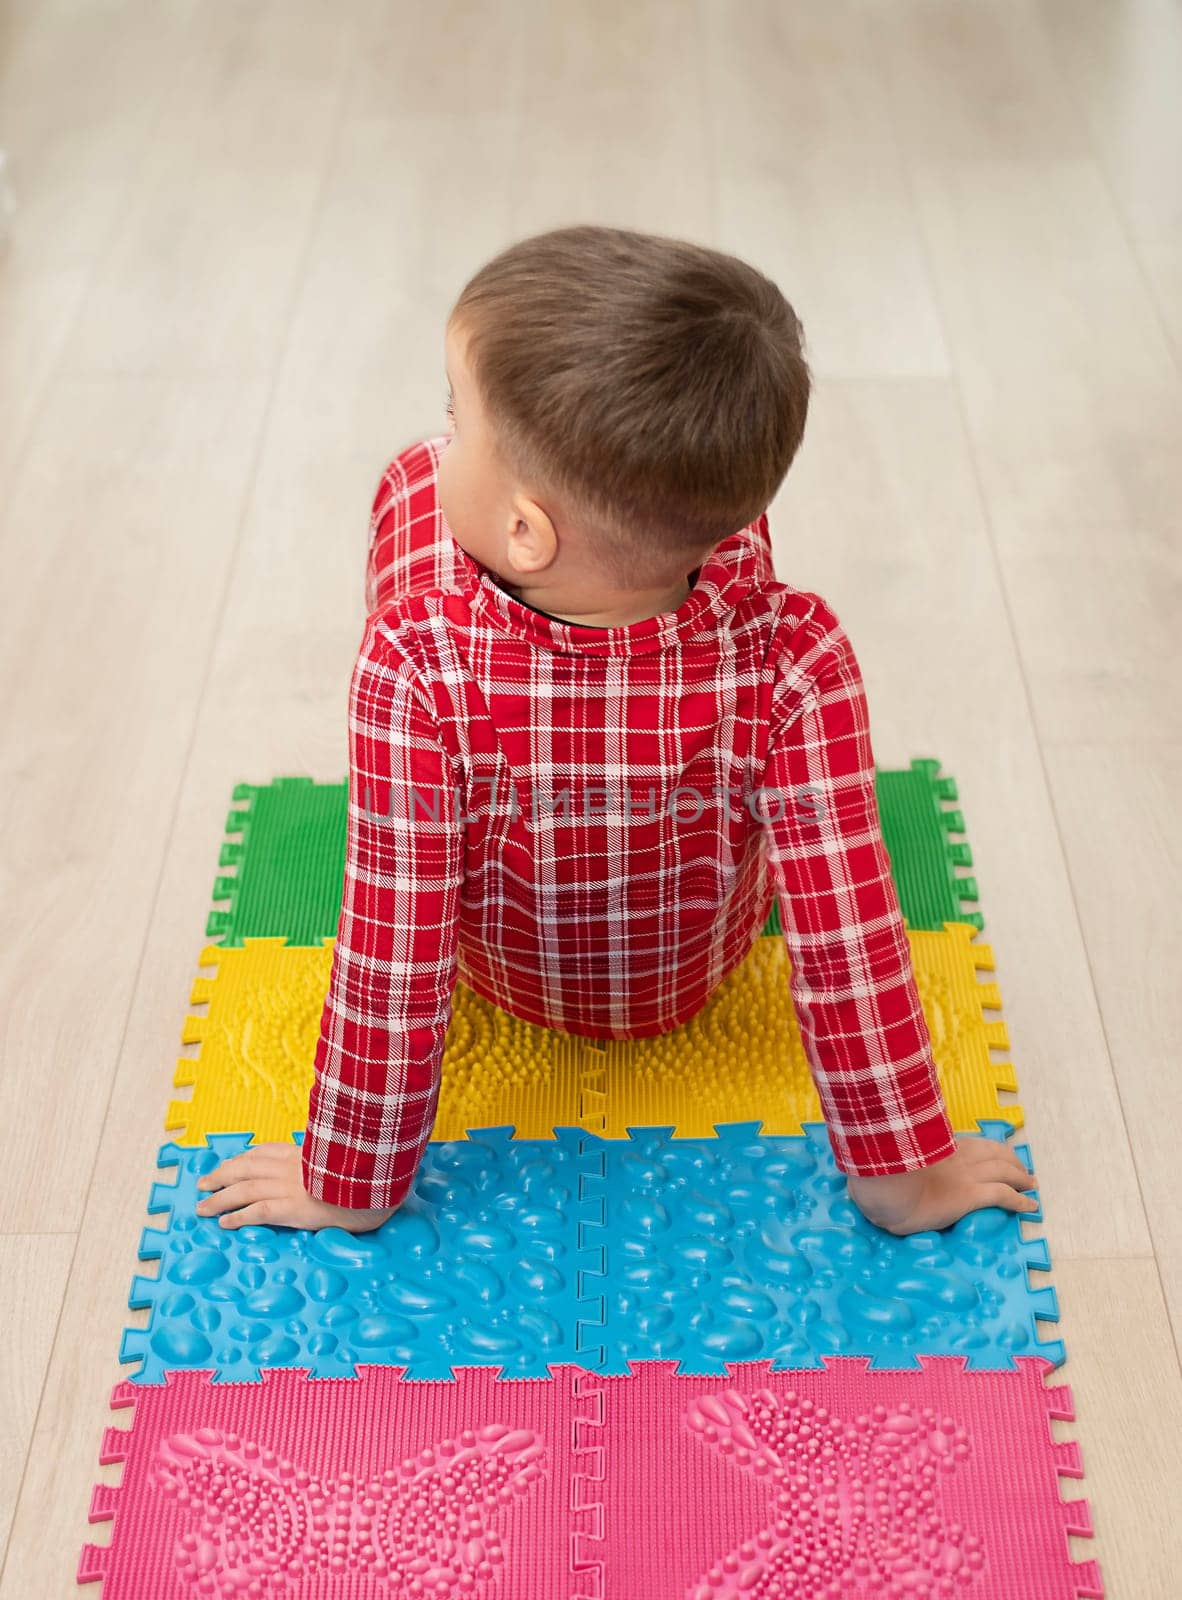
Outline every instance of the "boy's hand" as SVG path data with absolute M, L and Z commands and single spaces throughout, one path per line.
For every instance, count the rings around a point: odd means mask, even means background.
M 309 1195 L 304 1188 L 300 1149 L 295 1144 L 262 1143 L 228 1159 L 196 1182 L 199 1191 L 212 1191 L 195 1207 L 199 1216 L 221 1216 L 220 1226 L 228 1228 L 260 1224 L 315 1230 L 334 1226 L 354 1233 L 374 1230 L 390 1217 L 398 1207 L 381 1210 L 358 1210 L 331 1205 Z
M 957 1153 L 928 1167 L 916 1171 L 879 1177 L 848 1175 L 848 1193 L 868 1221 L 893 1234 L 902 1235 L 948 1227 L 973 1210 L 996 1206 L 1020 1213 L 1038 1210 L 1038 1202 L 1020 1192 L 1038 1187 L 1035 1179 L 1009 1147 L 979 1135 L 957 1138 Z

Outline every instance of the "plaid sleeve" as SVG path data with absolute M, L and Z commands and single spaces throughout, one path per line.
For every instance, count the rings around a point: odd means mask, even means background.
M 439 505 L 437 487 L 439 460 L 451 435 L 438 433 L 408 445 L 384 468 L 371 504 L 365 583 L 366 610 L 371 612 L 403 595 L 456 586 L 465 575 L 469 562 L 447 528 Z
M 381 617 L 370 617 L 353 674 L 349 698 L 349 798 L 343 898 L 327 996 L 323 1010 L 302 1160 L 306 1191 L 327 1202 L 356 1209 L 380 1209 L 399 1205 L 408 1193 L 435 1121 L 444 1041 L 450 1017 L 456 969 L 458 899 L 463 873 L 462 828 L 451 771 L 436 723 L 410 665 L 383 651 Z
M 380 480 L 371 505 L 368 532 L 368 541 L 364 593 L 367 615 L 375 610 L 378 603 L 378 534 L 382 519 L 386 513 L 391 499 L 390 482 L 390 469 L 386 468 Z
M 762 813 L 768 820 L 769 856 L 775 873 L 785 940 L 791 962 L 790 991 L 838 1169 L 861 1176 L 894 1174 L 927 1166 L 956 1152 L 953 1132 L 935 1070 L 929 1033 L 919 998 L 905 926 L 880 826 L 867 702 L 860 670 L 845 630 L 834 622 L 820 643 L 817 674 L 811 686 L 777 731 L 774 715 Z

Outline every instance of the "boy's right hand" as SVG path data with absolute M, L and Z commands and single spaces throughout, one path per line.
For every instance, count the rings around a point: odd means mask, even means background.
M 1038 1201 L 1021 1192 L 1036 1188 L 1038 1183 L 1009 1146 L 975 1134 L 958 1138 L 955 1154 L 917 1171 L 878 1177 L 848 1175 L 848 1193 L 868 1221 L 898 1236 L 948 1227 L 973 1210 L 996 1206 L 1021 1213 L 1037 1211 Z
M 195 1210 L 202 1217 L 218 1216 L 221 1227 L 229 1229 L 260 1224 L 310 1230 L 332 1227 L 355 1233 L 370 1231 L 382 1225 L 398 1209 L 358 1210 L 332 1205 L 308 1194 L 303 1183 L 300 1148 L 293 1143 L 265 1142 L 227 1159 L 197 1181 L 197 1188 L 203 1195 Z

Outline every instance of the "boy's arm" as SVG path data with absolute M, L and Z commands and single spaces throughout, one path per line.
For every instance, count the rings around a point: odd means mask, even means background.
M 451 769 L 428 702 L 409 664 L 383 644 L 381 618 L 370 617 L 353 675 L 349 699 L 349 803 L 344 890 L 328 993 L 323 1011 L 302 1161 L 304 1187 L 314 1198 L 345 1208 L 376 1210 L 397 1207 L 409 1192 L 437 1113 L 442 1054 L 455 984 L 459 892 L 463 874 L 463 840 Z
M 365 584 L 366 610 L 371 613 L 398 596 L 455 587 L 466 573 L 469 560 L 449 532 L 438 504 L 438 463 L 451 435 L 436 434 L 409 444 L 385 466 L 371 505 Z
M 868 711 L 860 670 L 845 632 L 829 612 L 830 627 L 815 612 L 814 681 L 793 706 L 790 675 L 774 708 L 763 811 L 768 818 L 769 855 L 779 890 L 782 926 L 792 968 L 790 986 L 802 1040 L 821 1102 L 837 1167 L 848 1174 L 881 1175 L 912 1171 L 951 1156 L 956 1145 L 934 1065 L 930 1037 L 919 999 L 904 922 L 879 822 Z

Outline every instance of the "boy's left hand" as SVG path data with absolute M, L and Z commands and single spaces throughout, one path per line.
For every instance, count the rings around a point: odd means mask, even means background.
M 197 1189 L 207 1193 L 195 1209 L 203 1217 L 221 1216 L 220 1226 L 229 1229 L 258 1224 L 314 1230 L 334 1226 L 354 1233 L 374 1230 L 390 1217 L 398 1207 L 382 1210 L 359 1210 L 332 1205 L 310 1196 L 303 1185 L 301 1150 L 296 1144 L 261 1143 L 227 1160 L 197 1181 Z
M 1008 1145 L 980 1136 L 958 1136 L 956 1153 L 921 1170 L 880 1177 L 847 1175 L 849 1195 L 869 1222 L 901 1237 L 917 1232 L 944 1229 L 972 1211 L 996 1206 L 1020 1213 L 1037 1211 L 1039 1202 L 1023 1192 L 1037 1187 L 1036 1179 Z

